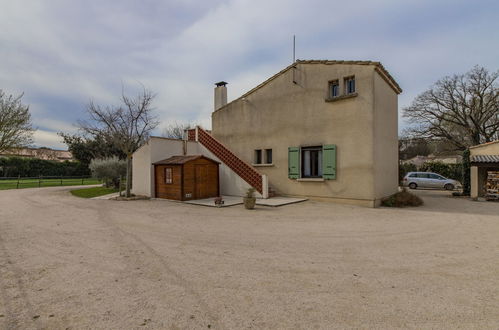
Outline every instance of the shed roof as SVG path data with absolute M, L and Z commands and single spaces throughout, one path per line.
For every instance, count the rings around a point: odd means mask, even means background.
M 181 165 L 186 163 L 200 158 L 204 158 L 213 162 L 219 164 L 219 162 L 209 158 L 202 155 L 185 155 L 181 156 L 173 156 L 169 158 L 153 163 L 153 165 Z
M 499 155 L 474 155 L 470 156 L 471 163 L 498 163 L 499 165 Z

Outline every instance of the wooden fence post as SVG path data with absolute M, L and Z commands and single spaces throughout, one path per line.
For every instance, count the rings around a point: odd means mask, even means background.
M 18 175 L 17 185 L 16 189 L 19 189 L 19 187 L 20 175 Z
M 41 187 L 41 183 L 42 177 L 43 176 L 39 175 L 39 184 L 38 182 L 39 188 Z
M 60 179 L 60 184 L 62 187 L 63 183 L 63 177 L 61 174 Z

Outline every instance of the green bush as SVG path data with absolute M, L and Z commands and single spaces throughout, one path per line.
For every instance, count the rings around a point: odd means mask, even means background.
M 117 190 L 119 187 L 119 182 L 120 178 L 126 175 L 126 160 L 121 160 L 117 157 L 110 157 L 112 158 L 96 159 L 92 160 L 89 167 L 90 167 L 93 176 L 105 182 L 107 187 L 114 186 Z
M 413 194 L 409 192 L 405 189 L 392 195 L 382 200 L 381 203 L 382 206 L 393 207 L 418 206 L 423 205 L 423 201 L 420 197 Z
M 11 157 L 0 158 L 0 177 L 27 177 L 50 176 L 86 176 L 90 174 L 89 168 L 77 161 L 68 161 L 60 162 L 33 158 Z
M 467 149 L 463 152 L 462 171 L 462 177 L 461 181 L 463 188 L 463 195 L 466 196 L 470 196 L 471 185 L 470 180 L 470 153 L 469 149 Z
M 440 162 L 426 162 L 420 167 L 419 171 L 426 172 L 432 172 L 437 173 L 447 178 L 459 181 L 461 182 L 462 178 L 462 164 L 447 164 Z
M 400 183 L 408 172 L 412 172 L 417 171 L 417 166 L 411 163 L 406 163 L 404 164 L 399 164 L 399 181 Z

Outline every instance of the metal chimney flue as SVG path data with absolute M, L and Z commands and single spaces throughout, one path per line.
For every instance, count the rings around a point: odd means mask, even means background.
M 227 82 L 222 81 L 215 84 L 216 86 L 214 92 L 214 110 L 218 110 L 219 109 L 227 104 Z

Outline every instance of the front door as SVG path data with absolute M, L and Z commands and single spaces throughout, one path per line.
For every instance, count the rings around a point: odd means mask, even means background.
M 207 187 L 208 179 L 208 166 L 206 165 L 196 165 L 195 168 L 195 173 L 196 195 L 196 199 L 201 199 L 211 197 L 208 193 L 208 185 Z

